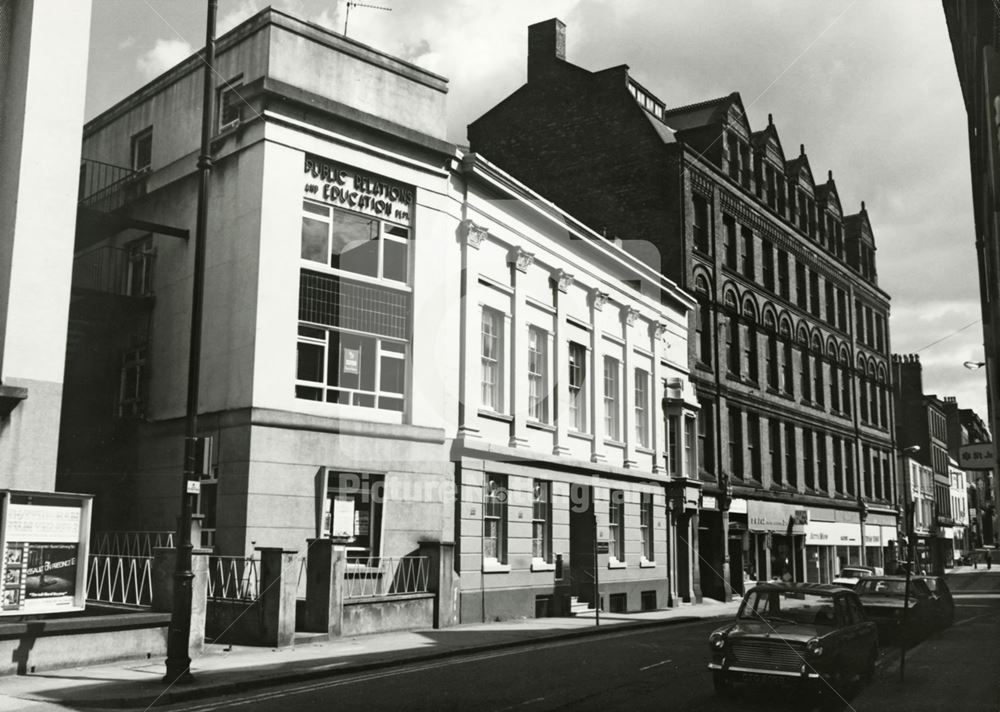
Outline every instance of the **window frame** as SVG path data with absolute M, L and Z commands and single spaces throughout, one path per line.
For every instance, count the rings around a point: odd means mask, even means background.
M 634 367 L 634 401 L 633 405 L 636 430 L 635 434 L 637 447 L 644 448 L 650 448 L 650 395 L 651 391 L 649 387 L 650 379 L 650 372 L 640 367 Z
M 505 392 L 504 386 L 505 378 L 505 337 L 506 314 L 500 310 L 485 304 L 481 306 L 480 333 L 480 408 L 500 414 L 506 413 Z M 493 372 L 495 379 L 487 382 L 487 374 Z M 487 347 L 492 340 L 492 351 L 487 354 Z M 494 332 L 486 332 L 489 324 Z
M 652 492 L 641 492 L 639 506 L 640 510 L 639 524 L 641 551 L 640 564 L 653 564 L 655 560 L 655 543 L 653 537 L 655 531 L 654 526 L 654 505 Z
M 567 377 L 569 428 L 573 431 L 584 434 L 589 432 L 587 384 L 589 348 L 585 345 L 572 340 L 568 342 L 567 359 L 568 372 Z
M 539 570 L 539 564 L 545 565 L 554 563 L 552 535 L 552 513 L 553 509 L 552 496 L 552 482 L 544 479 L 532 479 L 532 570 Z
M 527 368 L 528 374 L 528 418 L 536 422 L 547 424 L 551 422 L 549 403 L 549 332 L 535 325 L 528 325 L 528 352 Z
M 152 154 L 153 126 L 151 125 L 133 134 L 130 138 L 130 168 L 137 173 L 142 173 L 150 171 L 152 166 Z M 147 160 L 143 163 L 141 161 L 143 154 L 148 152 Z
M 609 564 L 625 562 L 625 494 L 623 490 L 611 489 L 609 493 L 608 506 L 608 542 Z
M 484 570 L 503 568 L 509 572 L 508 557 L 508 507 L 509 493 L 507 476 L 485 473 L 483 489 L 483 508 L 482 553 Z M 490 556 L 489 541 L 495 542 Z M 489 526 L 491 522 L 495 524 L 495 529 Z

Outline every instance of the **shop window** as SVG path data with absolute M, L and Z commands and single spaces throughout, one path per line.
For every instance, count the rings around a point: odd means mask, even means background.
M 328 474 L 328 492 L 324 520 L 323 535 L 343 540 L 350 555 L 364 557 L 380 557 L 382 515 L 385 492 L 384 476 L 353 472 L 332 472 Z
M 483 556 L 486 561 L 505 565 L 507 561 L 507 507 L 508 499 L 507 480 L 505 476 L 487 474 L 484 495 Z
M 151 126 L 132 136 L 131 141 L 131 156 L 130 161 L 132 169 L 137 172 L 149 171 L 151 167 L 153 130 Z
M 528 378 L 529 382 L 528 397 L 528 417 L 543 424 L 549 422 L 548 395 L 548 333 L 538 327 L 530 326 L 528 332 Z
M 546 563 L 552 563 L 552 511 L 551 482 L 537 479 L 533 481 L 532 526 L 532 553 L 533 559 Z
M 625 506 L 624 490 L 609 490 L 609 528 L 609 553 L 611 558 L 619 562 L 625 562 L 625 553 L 624 528 L 625 518 L 624 514 Z
M 570 342 L 568 351 L 569 361 L 569 374 L 568 385 L 570 426 L 574 430 L 580 432 L 588 432 L 587 419 L 587 395 L 586 390 L 587 368 L 586 364 L 587 356 L 587 348 L 581 344 L 574 342 Z

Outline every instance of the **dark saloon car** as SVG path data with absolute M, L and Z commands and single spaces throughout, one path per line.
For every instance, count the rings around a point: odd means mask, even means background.
M 932 594 L 934 605 L 934 627 L 941 629 L 951 626 L 954 620 L 954 600 L 949 587 L 944 577 L 940 576 L 920 576 L 919 579 L 926 583 Z
M 724 695 L 731 693 L 735 683 L 786 684 L 812 687 L 822 692 L 844 693 L 852 682 L 868 682 L 873 675 L 878 652 L 878 638 L 875 624 L 868 620 L 854 591 L 838 586 L 819 584 L 770 582 L 756 585 L 745 594 L 735 620 L 715 630 L 710 636 L 711 661 L 709 665 L 716 691 Z
M 904 616 L 904 599 L 906 595 L 906 578 L 902 576 L 865 577 L 856 584 L 855 590 L 868 617 L 878 625 L 880 637 L 885 641 L 902 635 L 906 640 L 915 640 L 927 634 L 935 625 L 937 604 L 931 591 L 926 582 L 920 577 L 912 577 L 910 581 L 909 598 Z

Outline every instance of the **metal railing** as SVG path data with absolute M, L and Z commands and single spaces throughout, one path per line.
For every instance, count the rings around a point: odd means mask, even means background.
M 151 294 L 150 283 L 155 255 L 152 251 L 144 252 L 105 245 L 76 256 L 73 261 L 72 284 L 74 288 L 121 296 L 143 297 Z
M 96 555 L 130 556 L 135 557 L 152 557 L 154 548 L 175 548 L 174 531 L 100 531 L 93 533 L 91 540 L 91 554 Z
M 426 593 L 428 589 L 430 567 L 428 556 L 405 556 L 403 557 L 347 557 L 344 582 L 345 598 L 379 597 L 420 593 Z
M 152 597 L 152 556 L 133 556 L 110 554 L 95 554 L 89 556 L 87 591 L 87 599 L 91 601 L 125 605 L 147 607 L 151 605 Z
M 208 581 L 208 598 L 212 600 L 240 601 L 249 602 L 255 601 L 260 595 L 260 560 L 252 557 L 224 556 L 211 556 L 209 560 Z
M 78 202 L 82 206 L 103 212 L 112 212 L 145 193 L 145 172 L 90 159 L 82 159 L 81 163 Z

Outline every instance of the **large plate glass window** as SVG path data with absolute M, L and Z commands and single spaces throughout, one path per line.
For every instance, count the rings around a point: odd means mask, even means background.
M 405 410 L 410 339 L 411 293 L 408 285 L 409 271 L 410 228 L 383 219 L 308 200 L 303 203 L 297 368 L 295 394 L 300 399 L 400 412 Z

